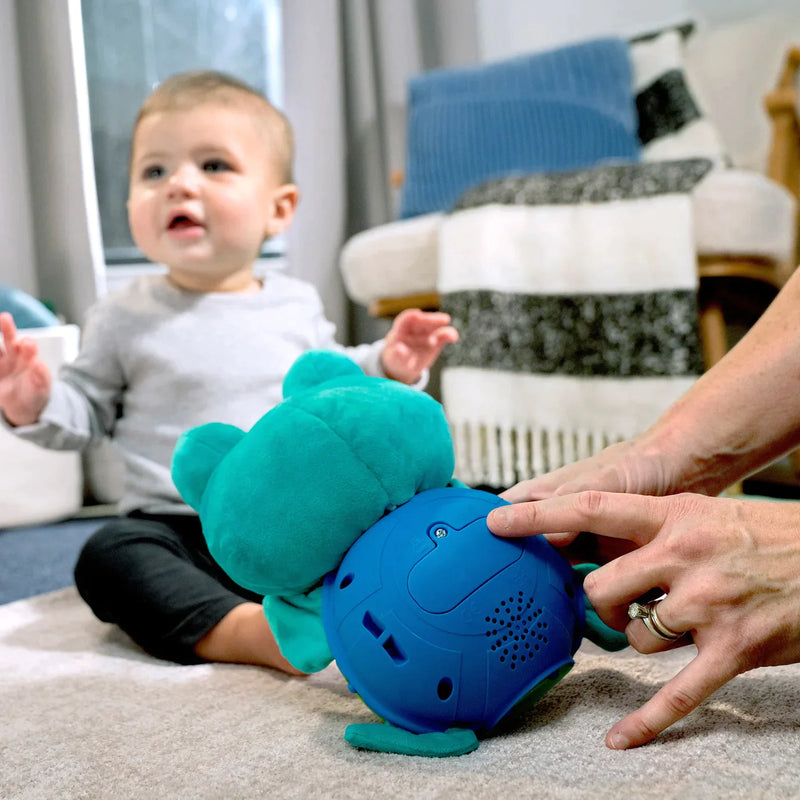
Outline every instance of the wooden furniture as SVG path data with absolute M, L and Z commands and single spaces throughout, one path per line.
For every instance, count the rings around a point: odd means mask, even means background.
M 772 143 L 767 168 L 768 177 L 786 187 L 796 198 L 800 196 L 800 108 L 800 98 L 798 94 L 798 85 L 800 65 L 800 46 L 795 46 L 788 51 L 775 89 L 765 96 L 765 107 L 772 121 Z M 798 257 L 795 261 L 800 261 L 800 247 L 797 252 Z
M 700 279 L 699 306 L 700 331 L 706 367 L 710 368 L 725 355 L 731 344 L 731 337 L 723 297 L 727 285 L 733 280 L 745 287 L 748 282 L 755 281 L 766 285 L 767 291 L 757 292 L 756 307 L 749 310 L 757 317 L 789 277 L 800 260 L 800 239 L 797 235 L 798 218 L 796 210 L 794 257 L 790 263 L 781 263 L 760 257 L 702 256 L 698 257 L 698 271 Z M 791 47 L 786 55 L 775 88 L 766 95 L 764 103 L 771 120 L 771 144 L 767 167 L 767 177 L 786 188 L 796 200 L 800 199 L 800 108 L 797 85 L 800 62 L 800 47 Z M 748 293 L 744 292 L 740 296 L 745 299 Z

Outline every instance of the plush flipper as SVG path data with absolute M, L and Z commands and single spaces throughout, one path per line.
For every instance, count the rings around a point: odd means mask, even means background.
M 469 729 L 451 728 L 444 732 L 436 732 L 416 734 L 387 723 L 362 723 L 347 726 L 344 737 L 347 742 L 355 747 L 374 751 L 428 757 L 445 757 L 462 755 L 474 751 L 480 745 L 475 732 Z
M 586 620 L 584 634 L 589 640 L 608 651 L 617 651 L 623 649 L 629 645 L 625 632 L 618 631 L 606 625 L 600 618 L 588 599 L 584 595 L 585 603 L 585 612 Z M 582 580 L 599 566 L 594 564 L 581 564 L 573 567 Z
M 317 672 L 330 664 L 333 658 L 325 633 L 322 620 L 321 586 L 306 593 L 289 596 L 266 596 L 263 601 L 264 612 L 282 655 L 297 669 L 307 673 Z

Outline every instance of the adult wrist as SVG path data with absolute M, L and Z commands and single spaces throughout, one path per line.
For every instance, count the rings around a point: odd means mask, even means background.
M 681 401 L 674 405 L 642 437 L 641 450 L 643 458 L 659 460 L 663 494 L 691 492 L 715 496 L 742 477 L 742 466 L 748 447 L 744 441 L 733 444 L 724 444 L 729 438 L 723 428 L 725 421 L 696 418 L 687 414 L 682 414 Z

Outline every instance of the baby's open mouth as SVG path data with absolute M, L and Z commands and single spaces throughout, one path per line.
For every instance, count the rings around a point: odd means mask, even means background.
M 179 230 L 194 227 L 198 227 L 200 223 L 186 215 L 177 215 L 170 220 L 168 227 L 171 230 Z

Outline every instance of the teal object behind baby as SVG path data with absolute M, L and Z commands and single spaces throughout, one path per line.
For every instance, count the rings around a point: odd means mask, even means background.
M 62 323 L 51 310 L 41 302 L 23 291 L 7 285 L 0 284 L 0 311 L 7 311 L 12 314 L 17 328 L 22 329 L 58 326 Z

